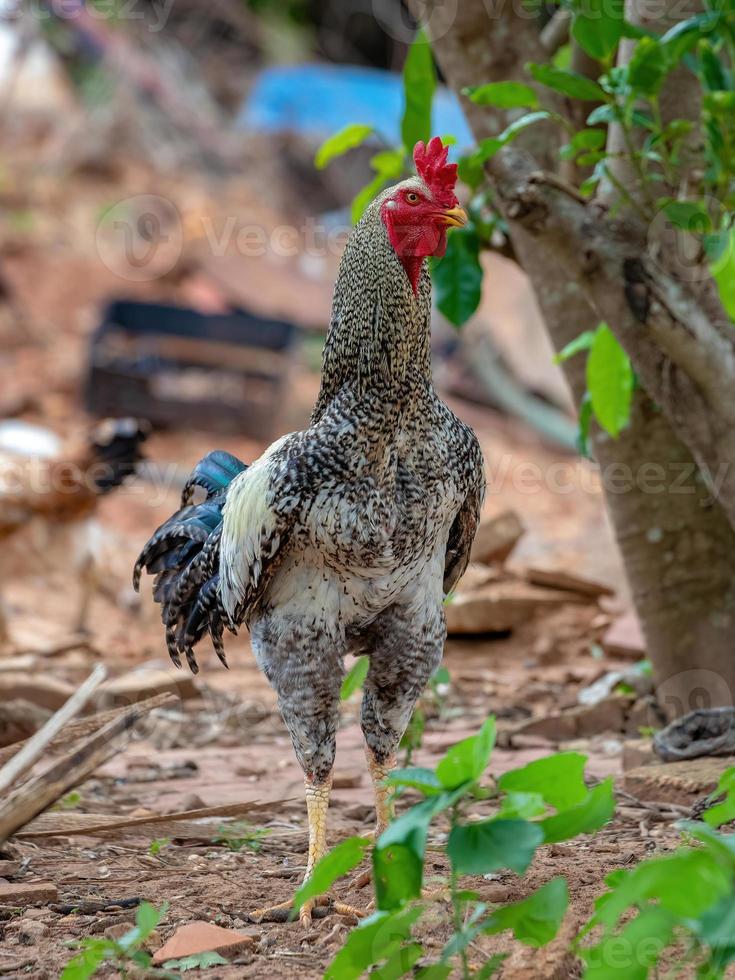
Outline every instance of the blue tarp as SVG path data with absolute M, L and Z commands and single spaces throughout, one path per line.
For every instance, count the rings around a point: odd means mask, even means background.
M 402 80 L 400 75 L 383 70 L 340 65 L 305 64 L 267 68 L 259 76 L 239 116 L 238 125 L 247 129 L 271 131 L 292 131 L 321 140 L 350 123 L 370 124 L 391 145 L 400 145 L 400 122 L 403 110 Z M 456 96 L 448 89 L 439 86 L 434 99 L 433 134 L 456 136 L 458 150 L 468 149 L 474 141 Z

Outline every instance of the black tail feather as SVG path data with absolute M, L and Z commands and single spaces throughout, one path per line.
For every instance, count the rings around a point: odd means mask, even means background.
M 143 569 L 156 576 L 153 590 L 154 600 L 162 606 L 161 613 L 169 655 L 176 666 L 180 668 L 182 654 L 194 674 L 199 671 L 193 648 L 208 633 L 218 658 L 228 667 L 223 645 L 224 628 L 235 632 L 234 624 L 229 622 L 219 597 L 219 562 L 222 515 L 227 489 L 234 478 L 247 467 L 240 460 L 222 451 L 215 451 L 198 462 L 182 493 L 182 508 L 157 529 L 145 546 L 135 565 L 132 582 L 137 591 Z M 200 504 L 191 504 L 195 487 L 204 489 L 208 497 Z

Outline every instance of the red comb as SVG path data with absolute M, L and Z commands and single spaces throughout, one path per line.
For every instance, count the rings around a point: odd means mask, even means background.
M 440 137 L 434 136 L 425 147 L 424 141 L 418 141 L 415 146 L 413 156 L 417 172 L 431 191 L 436 201 L 443 206 L 450 207 L 454 206 L 457 202 L 454 190 L 457 178 L 457 164 L 447 164 L 448 146 L 443 145 Z

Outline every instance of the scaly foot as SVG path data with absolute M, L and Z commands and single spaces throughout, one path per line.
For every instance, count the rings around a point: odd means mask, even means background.
M 345 915 L 358 920 L 366 915 L 364 911 L 350 905 L 337 901 L 331 895 L 323 895 L 310 899 L 302 905 L 298 917 L 303 927 L 310 927 L 312 919 L 321 918 L 333 912 L 338 915 Z M 256 910 L 247 917 L 254 923 L 275 922 L 281 923 L 291 921 L 293 910 L 293 901 L 289 900 L 270 907 Z

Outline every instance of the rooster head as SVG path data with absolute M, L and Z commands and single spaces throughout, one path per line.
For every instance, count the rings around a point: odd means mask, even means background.
M 467 215 L 459 205 L 454 189 L 457 177 L 457 165 L 447 163 L 448 150 L 439 137 L 433 137 L 426 146 L 421 140 L 416 144 L 413 156 L 418 174 L 395 185 L 383 200 L 380 211 L 381 217 L 387 229 L 389 239 L 408 275 L 415 293 L 423 259 L 429 256 L 442 256 L 446 249 L 447 228 L 463 226 L 467 220 Z

